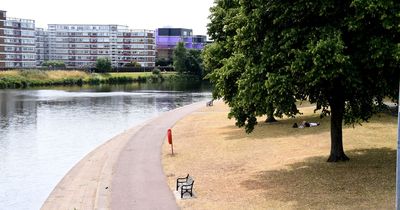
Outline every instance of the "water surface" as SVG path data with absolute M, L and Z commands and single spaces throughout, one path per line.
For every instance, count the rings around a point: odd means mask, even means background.
M 126 86 L 75 87 L 56 89 L 14 90 L 0 90 L 0 209 L 20 210 L 31 209 L 39 209 L 51 191 L 67 172 L 81 159 L 88 153 L 109 139 L 129 128 L 134 126 L 163 112 L 185 105 L 211 98 L 209 88 L 195 84 L 184 85 L 180 84 L 146 85 L 135 84 Z

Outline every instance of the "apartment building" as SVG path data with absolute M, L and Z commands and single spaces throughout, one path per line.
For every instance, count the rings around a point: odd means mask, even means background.
M 45 60 L 46 61 L 49 60 L 49 43 L 48 32 L 42 28 L 36 28 L 35 32 L 35 36 L 36 40 L 35 39 L 36 47 L 36 66 L 41 66 Z
M 179 42 L 184 42 L 186 48 L 199 50 L 203 49 L 207 42 L 206 36 L 200 35 L 193 35 L 192 29 L 178 28 L 159 28 L 155 30 L 133 30 L 128 28 L 128 26 L 112 24 L 108 25 L 98 24 L 49 24 L 47 29 L 35 28 L 35 20 L 12 18 L 6 17 L 6 11 L 0 11 L 0 68 L 29 68 L 42 65 L 46 60 L 53 60 L 64 61 L 68 67 L 84 68 L 93 67 L 98 57 L 107 57 L 111 60 L 113 67 L 121 67 L 131 62 L 137 61 L 142 67 L 155 67 L 155 58 L 163 58 L 169 60 L 173 58 L 173 51 Z
M 82 68 L 93 66 L 97 58 L 102 57 L 109 57 L 114 67 L 121 67 L 131 62 L 136 61 L 144 67 L 151 67 L 155 66 L 155 52 L 156 48 L 154 31 L 150 30 L 130 30 L 127 26 L 117 25 L 96 25 L 74 24 L 48 24 L 48 60 L 57 60 L 64 61 L 67 66 Z
M 179 42 L 184 42 L 186 48 L 191 49 L 202 50 L 206 44 L 206 36 L 200 35 L 193 35 L 192 29 L 178 28 L 157 28 L 156 31 L 156 35 L 157 57 L 159 59 L 168 59 L 166 60 L 172 59 L 173 55 L 173 51 Z
M 36 66 L 36 57 L 35 34 L 35 21 L 27 19 L 11 18 L 6 16 L 6 11 L 0 11 L 0 68 L 27 68 Z

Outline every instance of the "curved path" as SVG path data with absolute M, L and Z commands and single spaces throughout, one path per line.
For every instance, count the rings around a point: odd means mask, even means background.
M 175 199 L 167 184 L 167 180 L 162 168 L 161 159 L 161 147 L 166 135 L 167 129 L 171 127 L 180 119 L 186 115 L 205 106 L 203 101 L 190 105 L 186 106 L 167 112 L 163 113 L 158 117 L 125 132 L 107 142 L 89 154 L 70 170 L 67 175 L 63 178 L 50 195 L 43 205 L 41 209 L 130 209 L 178 209 Z

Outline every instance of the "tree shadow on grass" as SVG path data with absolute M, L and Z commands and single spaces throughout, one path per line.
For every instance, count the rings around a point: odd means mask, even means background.
M 321 119 L 318 114 L 311 115 L 301 116 L 294 118 L 278 119 L 278 122 L 273 123 L 259 122 L 255 127 L 254 131 L 250 134 L 246 134 L 244 128 L 239 128 L 234 125 L 226 126 L 227 132 L 222 133 L 225 137 L 226 140 L 235 140 L 247 138 L 253 139 L 276 138 L 287 137 L 291 136 L 298 137 L 307 135 L 311 135 L 320 134 L 325 132 L 330 133 L 330 117 L 325 117 Z M 369 122 L 377 122 L 384 126 L 388 126 L 394 123 L 397 124 L 397 118 L 385 113 L 379 113 L 372 118 Z M 302 121 L 315 122 L 320 122 L 320 126 L 315 127 L 301 128 L 292 128 L 294 123 L 300 124 Z M 369 124 L 366 122 L 361 125 L 357 124 L 354 126 L 356 127 Z M 345 126 L 344 124 L 343 129 L 350 128 L 354 128 L 351 126 Z
M 326 163 L 326 157 L 314 157 L 305 160 L 307 161 L 288 165 L 287 169 L 271 171 L 262 171 L 248 180 L 241 183 L 247 190 L 261 190 L 262 195 L 265 199 L 286 202 L 294 202 L 294 209 L 393 209 L 395 204 L 396 153 L 396 151 L 388 148 L 381 148 L 377 149 L 373 149 L 353 150 L 346 153 L 352 158 L 349 162 L 331 163 Z
M 275 138 L 285 137 L 292 136 L 297 136 L 310 135 L 322 133 L 330 131 L 330 120 L 329 116 L 321 119 L 318 115 L 311 116 L 301 116 L 297 118 L 281 119 L 274 123 L 258 122 L 258 123 L 252 133 L 246 135 L 244 128 L 239 128 L 234 125 L 224 127 L 229 131 L 222 133 L 225 137 L 226 140 L 236 140 L 246 138 L 254 139 Z M 315 122 L 320 122 L 320 126 L 315 127 L 299 128 L 294 128 L 292 127 L 294 123 L 300 124 L 302 121 Z

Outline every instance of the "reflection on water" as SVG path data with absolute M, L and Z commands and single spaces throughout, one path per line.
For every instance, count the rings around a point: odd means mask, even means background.
M 50 192 L 71 167 L 93 149 L 119 133 L 160 113 L 184 105 L 208 99 L 212 96 L 206 87 L 196 85 L 177 87 L 165 85 L 161 88 L 154 85 L 135 85 L 123 86 L 75 87 L 62 90 L 51 89 L 45 90 L 0 90 L 0 203 L 1 209 L 39 209 Z

